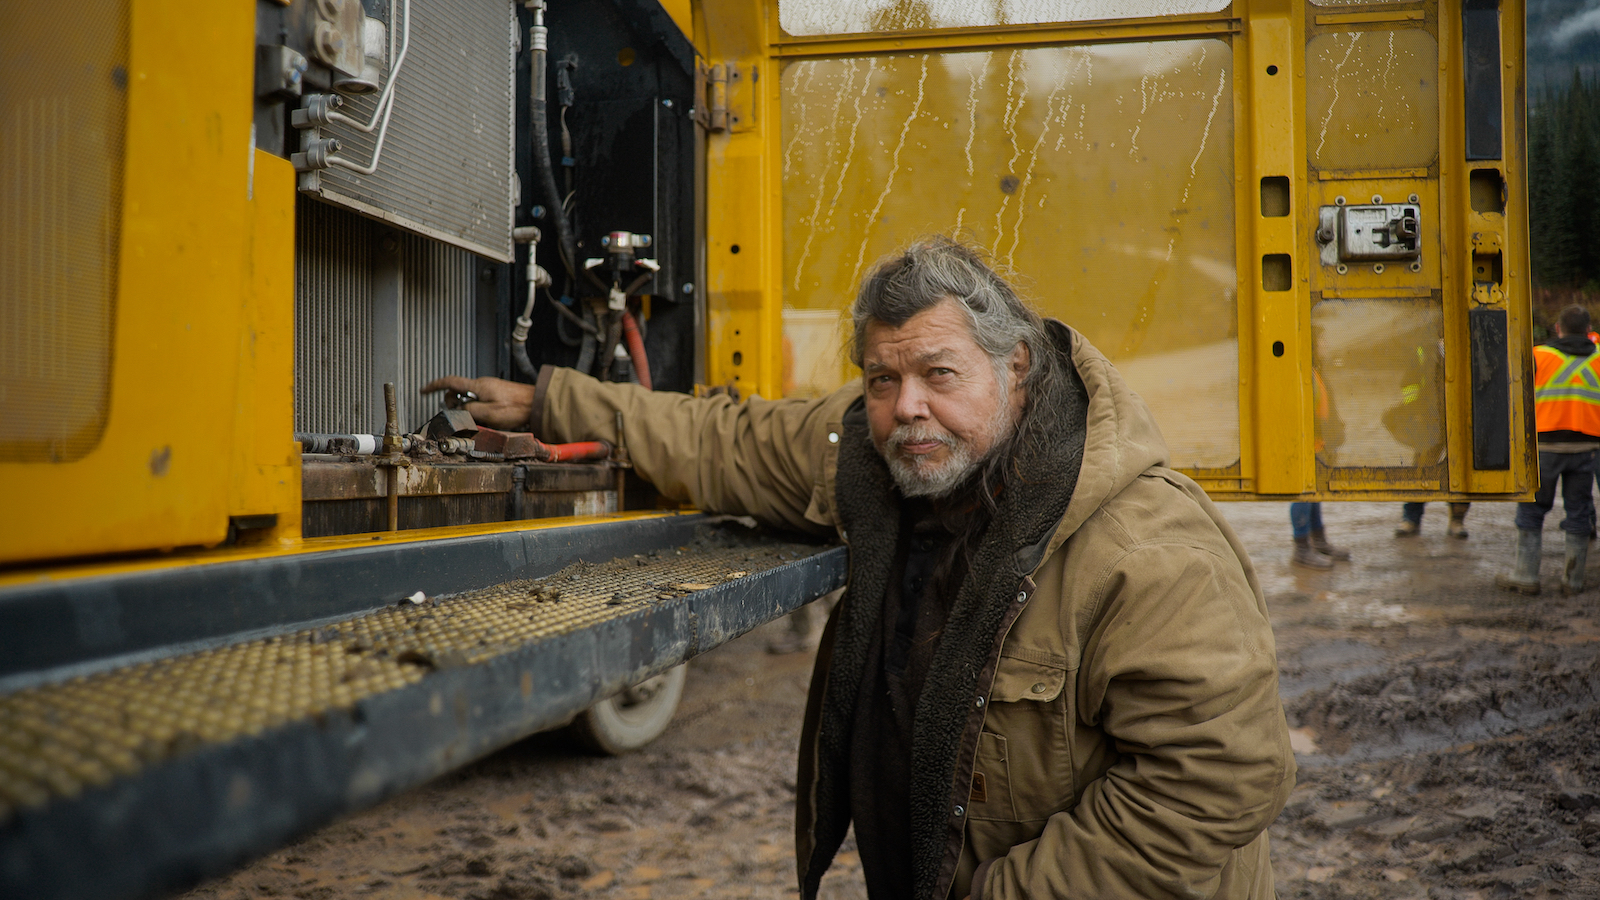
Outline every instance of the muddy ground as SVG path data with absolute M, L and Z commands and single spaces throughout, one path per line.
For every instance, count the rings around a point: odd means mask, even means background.
M 1325 504 L 1329 535 L 1355 555 L 1328 574 L 1289 568 L 1287 509 L 1279 503 L 1223 506 L 1257 561 L 1276 629 L 1282 691 L 1300 762 L 1299 785 L 1272 830 L 1279 897 L 1331 899 L 1600 898 L 1600 589 L 1564 599 L 1555 589 L 1563 545 L 1554 514 L 1547 524 L 1543 597 L 1527 598 L 1494 589 L 1491 578 L 1508 563 L 1513 533 L 1509 504 L 1475 504 L 1465 542 L 1444 536 L 1445 505 L 1431 504 L 1420 537 L 1395 539 L 1398 504 Z M 680 713 L 663 739 L 636 755 L 618 759 L 589 757 L 559 734 L 540 735 L 319 832 L 183 896 L 201 898 L 545 900 L 551 898 L 792 897 L 793 762 L 811 654 L 766 652 L 785 627 L 777 623 L 695 660 Z M 824 883 L 825 898 L 864 898 L 858 862 L 848 845 Z M 1589 583 L 1600 583 L 1599 548 L 1589 564 Z

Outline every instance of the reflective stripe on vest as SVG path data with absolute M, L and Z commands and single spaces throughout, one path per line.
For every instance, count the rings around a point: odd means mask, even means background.
M 1537 427 L 1539 431 L 1573 431 L 1600 436 L 1600 372 L 1595 367 L 1600 361 L 1600 353 L 1583 356 L 1573 356 L 1549 346 L 1535 347 L 1536 371 L 1542 369 L 1547 376 L 1539 380 L 1536 373 L 1535 398 Z M 1538 366 L 1540 354 L 1555 358 Z

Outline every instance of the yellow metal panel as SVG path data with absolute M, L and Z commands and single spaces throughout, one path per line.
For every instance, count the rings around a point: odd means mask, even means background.
M 798 38 L 769 23 L 769 53 L 790 60 L 783 73 L 776 177 L 782 182 L 783 310 L 787 390 L 805 396 L 824 392 L 852 373 L 841 357 L 849 326 L 840 320 L 863 270 L 876 256 L 920 233 L 960 229 L 1011 266 L 1045 309 L 1083 330 L 1114 358 L 1151 405 L 1174 444 L 1174 460 L 1218 496 L 1351 496 L 1410 499 L 1485 489 L 1503 496 L 1525 488 L 1529 471 L 1522 434 L 1513 435 L 1514 468 L 1503 474 L 1471 471 L 1471 393 L 1465 294 L 1451 288 L 1471 283 L 1471 230 L 1484 254 L 1506 230 L 1505 267 L 1526 279 L 1526 245 L 1513 212 L 1464 218 L 1465 174 L 1460 168 L 1460 3 L 1310 15 L 1301 0 L 1237 0 L 1226 14 L 1025 25 L 935 21 L 905 3 L 883 8 L 873 29 L 810 28 Z M 1446 434 L 1444 457 L 1419 464 L 1415 450 L 1373 466 L 1318 463 L 1317 357 L 1329 355 L 1314 339 L 1313 302 L 1328 304 L 1319 318 L 1344 328 L 1338 338 L 1387 322 L 1387 338 L 1423 336 L 1448 351 L 1431 417 Z M 1219 56 L 1228 60 L 1218 124 L 1230 149 L 1217 184 L 1184 176 L 1212 171 L 1211 160 L 1184 159 L 1183 142 L 1207 131 L 1186 119 L 1162 136 L 1147 170 L 1105 162 L 1135 91 L 1119 82 L 1115 43 L 1146 59 L 1198 44 L 1206 33 L 1235 36 Z M 1207 242 L 1207 226 L 1223 235 L 1216 256 L 1230 272 L 1226 314 L 1146 302 L 1169 275 L 1165 251 L 1110 275 L 1085 266 L 1073 251 L 1119 236 L 1128 223 L 1161 223 L 1174 250 Z M 1415 262 L 1323 268 L 1315 239 L 1320 205 L 1371 202 L 1372 194 L 1422 207 L 1424 253 Z M 1229 364 L 1171 353 L 1153 358 L 1159 369 L 1191 376 L 1171 398 L 1143 382 L 1142 353 L 1196 339 L 1158 334 L 1168 319 L 1205 329 L 1225 320 L 1236 349 Z M 1508 155 L 1520 155 L 1521 5 L 1504 14 Z M 1342 387 L 1350 396 L 1371 442 L 1400 446 L 1383 424 L 1376 380 L 1357 380 Z M 1508 272 L 1504 286 L 1478 292 L 1509 310 L 1514 344 L 1527 345 L 1526 294 Z M 1228 464 L 1190 440 L 1197 419 L 1235 432 Z M 1156 93 L 1204 109 L 1194 85 L 1175 74 Z M 1049 159 L 1062 131 L 1093 146 L 1069 162 Z M 1513 423 L 1524 422 L 1520 384 L 1527 350 L 1513 350 Z M 1233 395 L 1220 417 L 1206 384 L 1221 371 Z M 1069 69 L 1072 52 L 1092 61 L 1093 79 L 1051 78 Z M 1012 228 L 1023 189 L 1052 209 L 1029 210 L 1025 226 Z M 1188 279 L 1186 303 L 1208 303 L 1204 274 Z M 1184 202 L 1140 201 L 1197 187 Z M 1334 307 L 1372 311 L 1333 320 Z M 1506 182 L 1521 190 L 1521 171 L 1510 171 Z M 1061 109 L 1084 112 L 1080 125 Z
M 217 543 L 227 532 L 234 457 L 231 446 L 238 399 L 241 295 L 249 292 L 250 239 L 251 104 L 254 64 L 254 9 L 248 5 L 138 0 L 131 5 L 124 185 L 109 411 L 102 439 L 92 452 L 71 463 L 0 464 L 10 509 L 25 511 L 0 524 L 0 561 Z M 60 34 L 38 36 L 44 44 L 60 43 Z M 204 90 L 196 90 L 196 73 L 204 73 Z
M 928 2 L 924 0 L 892 0 L 886 3 L 844 2 L 837 0 L 777 0 L 777 18 L 782 34 L 808 36 L 895 32 L 937 29 L 942 31 L 966 28 L 1006 25 L 1042 26 L 1064 22 L 1107 24 L 1117 20 L 1139 20 L 1141 27 L 1181 17 L 1220 12 L 1229 7 L 1229 0 L 1031 0 L 1025 3 L 998 3 Z
M 1252 489 L 1263 494 L 1297 494 L 1313 487 L 1313 466 L 1307 438 L 1313 426 L 1306 276 L 1291 266 L 1291 288 L 1286 291 L 1265 291 L 1261 276 L 1262 259 L 1270 255 L 1299 259 L 1304 256 L 1296 213 L 1308 202 L 1300 176 L 1304 153 L 1302 135 L 1295 123 L 1303 119 L 1304 81 L 1301 4 L 1277 2 L 1253 4 L 1247 19 L 1246 40 L 1240 51 L 1241 127 L 1249 130 L 1247 176 L 1239 179 L 1238 201 L 1243 221 L 1253 223 L 1253 240 L 1239 239 L 1242 295 L 1250 299 L 1246 319 L 1252 327 L 1241 335 L 1254 375 L 1247 381 L 1254 426 L 1252 452 L 1244 471 L 1253 475 Z M 1267 215 L 1262 202 L 1263 179 L 1288 179 L 1289 204 L 1283 215 Z
M 692 38 L 694 34 L 691 0 L 660 0 L 663 8 L 685 36 Z
M 287 160 L 256 150 L 251 195 L 249 290 L 239 292 L 240 315 L 245 326 L 239 330 L 237 414 L 233 444 L 231 514 L 242 516 L 277 515 L 277 523 L 270 536 L 281 541 L 300 537 L 301 446 L 293 440 L 294 370 L 294 246 L 295 170 Z
M 1430 166 L 1439 154 L 1437 48 L 1434 36 L 1419 27 L 1391 29 L 1334 31 L 1313 35 L 1306 48 L 1306 126 L 1310 164 L 1316 168 L 1351 168 L 1381 166 Z
M 1178 466 L 1228 469 L 1241 460 L 1234 222 L 1232 53 L 1224 41 L 1203 39 L 955 53 L 929 53 L 791 62 L 783 72 L 784 304 L 798 311 L 838 310 L 847 306 L 860 279 L 878 257 L 928 232 L 962 231 L 1011 269 L 1042 311 L 1074 325 L 1105 351 L 1157 413 Z M 830 390 L 837 382 L 805 385 L 807 394 Z

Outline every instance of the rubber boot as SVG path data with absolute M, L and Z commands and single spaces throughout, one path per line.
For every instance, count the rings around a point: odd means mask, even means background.
M 1469 536 L 1464 523 L 1465 518 L 1470 507 L 1470 503 L 1464 502 L 1451 502 L 1449 505 L 1450 517 L 1446 532 L 1448 536 L 1460 539 L 1465 539 Z
M 1540 594 L 1539 575 L 1539 564 L 1542 547 L 1542 532 L 1535 530 L 1519 529 L 1513 567 L 1511 572 L 1496 576 L 1495 582 L 1500 587 L 1528 595 L 1536 595 Z
M 1395 537 L 1412 537 L 1417 536 L 1420 532 L 1420 522 L 1414 522 L 1408 519 L 1402 519 L 1401 523 L 1395 528 Z
M 1327 570 L 1333 568 L 1333 560 L 1313 547 L 1308 537 L 1296 537 L 1295 542 L 1295 547 L 1291 560 L 1291 565 L 1317 570 Z
M 1311 547 L 1317 551 L 1335 561 L 1348 561 L 1352 556 L 1347 549 L 1332 545 L 1328 542 L 1324 530 L 1314 529 L 1311 533 L 1309 541 Z
M 1567 533 L 1565 537 L 1565 561 L 1561 589 L 1564 597 L 1580 593 L 1583 589 L 1587 554 L 1589 542 L 1587 536 Z

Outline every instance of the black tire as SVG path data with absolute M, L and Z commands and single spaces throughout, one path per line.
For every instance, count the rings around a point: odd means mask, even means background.
M 599 702 L 582 713 L 567 728 L 576 741 L 594 752 L 615 756 L 638 750 L 655 740 L 670 723 L 682 696 L 688 665 L 681 665 Z

